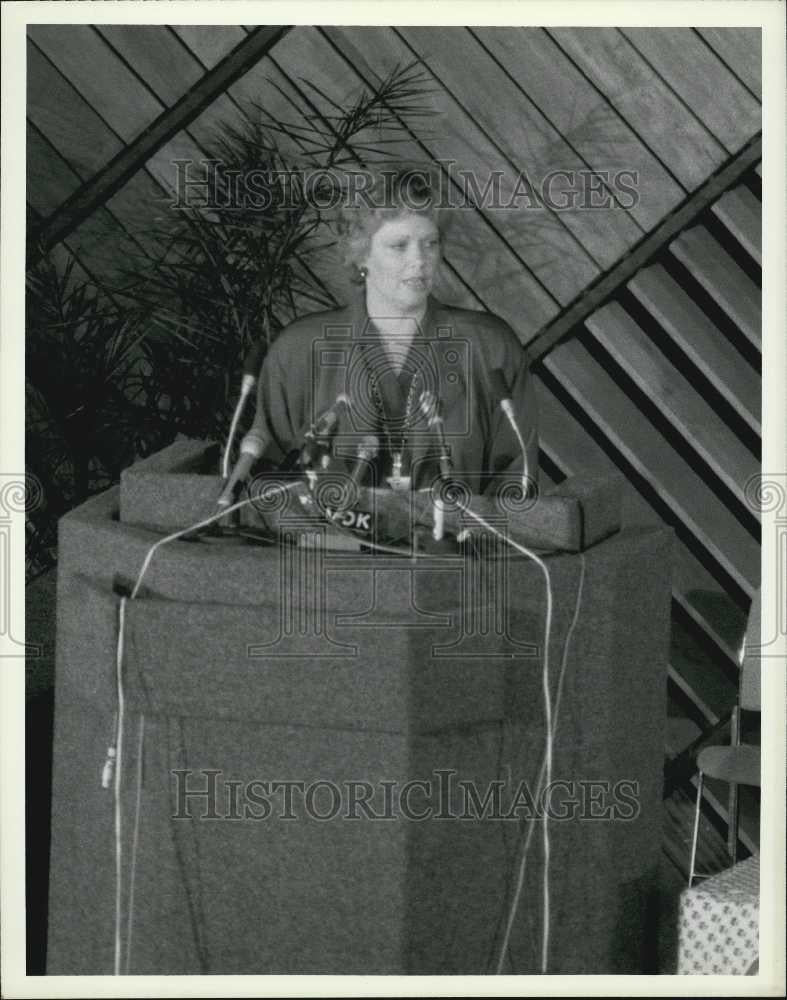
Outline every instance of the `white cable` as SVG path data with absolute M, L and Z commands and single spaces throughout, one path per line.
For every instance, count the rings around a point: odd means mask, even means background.
M 129 897 L 127 925 L 127 934 L 125 964 L 125 973 L 129 973 L 130 966 L 133 923 L 136 865 L 139 841 L 139 826 L 141 810 L 141 797 L 144 747 L 145 717 L 142 713 L 140 717 L 137 753 L 136 792 L 135 805 L 135 815 L 132 842 L 132 850 L 130 872 Z
M 115 873 L 116 878 L 115 913 L 114 975 L 120 975 L 121 957 L 122 859 L 122 818 L 121 801 L 122 759 L 124 728 L 124 716 L 125 706 L 122 673 L 122 661 L 126 598 L 122 596 L 119 607 L 118 644 L 116 660 L 116 683 L 118 700 L 114 792 Z
M 155 542 L 148 551 L 145 558 L 136 583 L 129 598 L 135 599 L 145 573 L 156 550 L 160 547 L 184 535 L 203 528 L 215 521 L 223 518 L 230 513 L 258 499 L 258 497 L 248 497 L 224 508 L 209 517 L 188 527 L 177 531 Z M 275 484 L 275 491 L 284 492 L 300 484 L 300 480 L 295 480 L 285 484 Z M 266 498 L 270 497 L 275 494 L 271 491 L 264 494 Z
M 522 484 L 525 496 L 527 496 L 529 485 L 529 467 L 526 446 L 517 422 L 511 400 L 503 399 L 500 404 L 517 438 L 522 453 L 523 463 Z
M 246 400 L 254 387 L 256 379 L 248 374 L 243 377 L 239 399 L 234 411 L 222 461 L 221 474 L 224 480 L 228 479 L 231 451 L 240 418 L 244 408 Z
M 457 499 L 457 505 L 470 517 L 518 551 L 534 561 L 543 572 L 545 579 L 547 600 L 542 681 L 544 696 L 545 726 L 545 757 L 547 784 L 551 782 L 553 738 L 552 721 L 552 709 L 549 686 L 549 647 L 553 608 L 553 596 L 549 571 L 545 563 L 533 552 L 509 537 Z M 547 815 L 545 810 L 543 827 L 544 853 L 543 908 L 542 973 L 546 971 L 546 958 L 548 950 L 550 902 L 549 887 L 549 871 L 550 849 Z M 524 855 L 523 857 L 519 877 L 502 944 L 496 974 L 501 973 L 520 899 L 524 877 Z
M 579 554 L 581 568 L 573 617 L 566 635 L 562 656 L 555 702 L 553 725 L 553 738 L 556 733 L 563 688 L 571 639 L 579 617 L 585 574 L 585 555 Z M 518 907 L 524 880 L 526 860 L 535 826 L 529 823 L 522 851 L 515 896 L 510 912 L 508 935 L 501 948 L 497 970 L 497 974 L 501 973 L 508 945 L 508 941 Z M 542 972 L 546 972 L 546 958 L 548 947 L 549 924 L 545 921 L 542 942 Z M 543 788 L 547 761 L 546 756 L 542 762 L 537 781 L 535 798 L 537 802 Z

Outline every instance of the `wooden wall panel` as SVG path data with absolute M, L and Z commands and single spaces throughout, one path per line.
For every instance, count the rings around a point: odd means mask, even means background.
M 735 642 L 744 624 L 743 614 L 724 592 L 714 577 L 706 570 L 679 535 L 674 541 L 673 594 L 684 610 L 727 656 L 730 663 L 735 663 L 737 654 Z M 552 393 L 540 377 L 535 376 L 539 411 L 539 434 L 541 446 L 553 462 L 567 475 L 584 474 L 608 476 L 620 475 L 620 471 L 610 457 Z M 632 483 L 624 482 L 622 503 L 624 523 L 634 525 L 654 525 L 666 523 L 662 517 Z M 673 521 L 671 527 L 680 527 L 679 522 Z
M 124 147 L 117 133 L 101 118 L 33 43 L 28 40 L 28 119 L 81 181 L 86 181 Z M 152 218 L 161 208 L 162 190 L 145 171 L 139 171 L 105 206 L 137 243 L 154 249 L 149 233 Z M 58 206 L 50 202 L 50 212 Z
M 301 101 L 305 95 L 327 115 L 329 107 L 299 79 L 306 75 L 343 104 L 382 68 L 417 54 L 433 66 L 439 91 L 430 98 L 439 113 L 427 143 L 403 143 L 396 153 L 413 158 L 447 157 L 482 176 L 492 167 L 514 175 L 521 169 L 543 173 L 550 168 L 612 170 L 617 166 L 641 171 L 640 189 L 648 194 L 631 208 L 599 211 L 493 211 L 470 214 L 456 230 L 447 270 L 451 295 L 476 301 L 508 318 L 526 341 L 616 259 L 681 197 L 680 186 L 658 160 L 663 148 L 654 152 L 636 137 L 643 102 L 656 96 L 661 128 L 680 134 L 680 144 L 695 162 L 702 126 L 684 104 L 692 104 L 698 115 L 707 91 L 693 83 L 682 62 L 668 59 L 668 48 L 682 41 L 722 86 L 726 74 L 731 97 L 719 128 L 743 130 L 741 108 L 750 118 L 756 103 L 696 32 L 636 36 L 646 58 L 620 32 L 580 29 L 565 32 L 559 45 L 544 29 L 453 29 L 450 35 L 430 29 L 343 28 L 322 32 L 302 26 L 278 44 L 275 58 L 266 58 L 147 163 L 147 170 L 161 188 L 171 190 L 177 177 L 174 159 L 201 160 L 223 122 L 238 122 L 251 101 L 272 93 L 271 75 Z M 67 78 L 78 104 L 85 108 L 105 158 L 119 140 L 128 141 L 247 36 L 241 26 L 49 26 L 31 26 L 31 36 Z M 143 220 L 142 201 L 163 208 L 154 186 L 147 186 L 144 199 L 130 187 L 114 200 L 113 208 Z M 78 121 L 47 125 L 63 142 L 80 131 Z M 635 87 L 627 108 L 613 107 L 608 92 Z M 86 156 L 75 142 L 61 151 L 70 164 Z M 599 66 L 612 55 L 620 64 L 613 70 Z M 107 131 L 95 127 L 103 119 Z
M 550 28 L 550 33 L 560 47 L 573 59 L 686 190 L 693 190 L 726 159 L 726 152 L 719 142 L 685 106 L 665 83 L 641 58 L 622 33 L 616 28 Z
M 699 542 L 749 598 L 759 584 L 759 545 L 728 509 L 707 487 L 702 477 L 656 432 L 636 406 L 578 340 L 562 343 L 548 355 L 544 363 L 550 372 L 566 388 L 637 472 L 651 485 L 666 506 L 672 508 Z
M 734 260 L 703 226 L 698 225 L 685 230 L 670 246 L 671 251 L 720 305 L 756 349 L 761 351 L 761 293 L 755 284 Z
M 619 303 L 611 302 L 595 312 L 586 324 L 599 342 L 666 418 L 681 434 L 743 505 L 747 504 L 745 493 L 746 484 L 759 471 L 759 462 L 684 376 L 660 351 Z
M 762 57 L 761 30 L 757 28 L 700 28 L 698 33 L 736 75 L 757 99 L 762 99 L 761 65 Z
M 482 290 L 492 274 L 485 267 L 484 253 L 473 253 L 473 245 L 495 255 L 495 269 L 503 278 L 520 272 L 526 279 L 528 272 L 561 304 L 568 302 L 599 273 L 599 268 L 569 229 L 565 228 L 557 214 L 539 208 L 491 209 L 461 211 L 460 221 L 455 227 L 458 237 L 464 237 L 467 226 L 472 227 L 472 238 L 462 242 L 466 249 L 462 256 L 466 267 L 471 266 L 470 284 Z M 430 76 L 439 95 L 435 102 L 440 117 L 426 123 L 429 134 L 411 151 L 414 157 L 456 161 L 456 168 L 471 172 L 478 180 L 482 191 L 488 180 L 491 166 L 503 168 L 502 199 L 509 202 L 515 188 L 515 173 L 478 125 L 475 116 L 467 114 L 454 100 L 450 88 L 446 90 L 440 77 Z M 369 80 L 375 73 L 379 78 L 396 66 L 411 60 L 414 54 L 405 47 L 392 29 L 378 28 L 325 29 L 357 69 Z M 453 196 L 462 197 L 461 186 L 453 189 Z M 431 70 L 432 55 L 425 65 Z M 447 74 L 447 68 L 441 64 L 440 69 Z
M 538 191 L 544 178 L 558 169 L 574 174 L 585 169 L 585 163 L 498 64 L 489 58 L 483 65 L 483 72 L 468 74 L 467 67 L 478 62 L 485 52 L 470 31 L 458 31 L 451 36 L 451 46 L 444 45 L 444 28 L 395 28 L 410 46 L 412 53 L 423 59 L 440 83 L 483 131 L 497 152 L 489 162 L 507 170 L 512 178 L 521 172 L 532 180 Z M 614 207 L 590 211 L 582 204 L 572 206 L 571 191 L 577 187 L 564 179 L 554 186 L 553 200 L 569 206 L 546 214 L 537 224 L 539 235 L 558 252 L 578 257 L 583 249 L 601 269 L 611 266 L 640 236 L 641 230 L 626 212 Z M 574 235 L 580 247 L 563 240 L 557 244 L 550 239 L 552 231 L 562 225 Z M 505 211 L 511 218 L 511 228 L 518 226 L 528 227 L 532 212 Z
M 712 207 L 713 212 L 724 224 L 730 233 L 741 245 L 757 264 L 761 267 L 762 263 L 761 247 L 762 241 L 762 206 L 754 194 L 743 184 L 724 194 Z
M 685 626 L 673 616 L 672 638 L 669 655 L 668 677 L 708 726 L 716 724 L 735 697 L 736 687 L 733 679 L 736 668 L 729 639 L 736 641 L 743 628 L 743 616 L 677 536 L 673 542 L 673 598 L 707 635 L 712 636 L 729 658 L 727 664 L 687 655 L 691 645 L 684 640 Z M 609 476 L 616 472 L 616 467 L 580 424 L 572 417 L 541 381 L 537 379 L 541 446 L 565 475 L 585 474 Z M 665 523 L 641 495 L 629 484 L 623 492 L 624 523 L 632 525 L 661 525 Z M 684 741 L 676 745 L 678 751 L 701 731 L 693 724 Z M 675 719 L 683 715 L 677 705 L 671 711 Z M 681 728 L 672 726 L 673 739 Z
M 735 152 L 751 139 L 752 135 L 761 130 L 761 107 L 759 101 L 731 75 L 726 66 L 691 28 L 628 28 L 620 29 L 659 75 L 689 107 L 699 121 L 705 124 L 728 152 Z
M 80 177 L 57 153 L 46 141 L 38 130 L 28 120 L 26 134 L 27 160 L 27 200 L 40 215 L 46 216 L 61 204 L 79 187 Z
M 164 110 L 164 106 L 145 82 L 142 76 L 132 72 L 95 29 L 85 25 L 31 25 L 28 34 L 93 109 L 125 143 L 130 142 Z M 152 176 L 167 190 L 173 189 L 177 181 L 176 159 L 199 160 L 204 154 L 187 132 L 180 132 L 145 164 Z M 74 133 L 74 141 L 78 142 L 78 133 Z
M 104 38 L 133 64 L 135 72 L 161 103 L 162 109 L 177 102 L 205 74 L 205 67 L 173 30 L 156 26 L 106 26 L 98 29 Z M 214 143 L 223 123 L 237 118 L 237 110 L 226 95 L 220 95 L 194 120 L 184 134 L 204 150 Z
M 637 189 L 643 195 L 629 213 L 644 231 L 648 231 L 681 200 L 684 191 L 665 169 L 653 152 L 644 145 L 616 107 L 596 88 L 592 86 L 545 30 L 534 28 L 505 29 L 497 28 L 473 28 L 474 32 L 493 58 L 499 61 L 519 86 L 550 120 L 592 170 L 608 171 L 611 177 L 622 171 L 634 171 L 638 178 Z
M 565 473 L 579 470 L 604 472 L 605 465 L 633 468 L 623 505 L 627 521 L 663 519 L 675 527 L 677 536 L 673 559 L 673 613 L 669 673 L 667 787 L 671 789 L 664 843 L 678 865 L 687 866 L 686 838 L 691 836 L 692 809 L 677 808 L 692 775 L 697 739 L 723 736 L 722 726 L 737 698 L 738 653 L 750 597 L 760 582 L 758 512 L 749 503 L 744 486 L 762 468 L 754 455 L 760 432 L 761 382 L 753 360 L 741 356 L 743 334 L 737 338 L 723 313 L 732 315 L 752 342 L 759 342 L 761 320 L 756 282 L 760 214 L 754 164 L 750 175 L 726 192 L 700 219 L 681 234 L 672 250 L 682 253 L 685 271 L 664 251 L 599 308 L 566 340 L 546 355 L 536 370 L 547 372 L 538 388 L 542 448 L 552 463 Z M 757 844 L 756 822 L 745 816 L 740 840 L 750 848 Z M 727 822 L 727 806 L 711 791 L 707 802 L 723 822 Z M 719 394 L 705 390 L 705 378 Z M 708 851 L 700 862 L 710 866 Z
M 158 116 L 162 106 L 139 79 L 112 51 L 94 28 L 88 25 L 60 25 L 29 25 L 28 35 L 72 84 L 99 115 L 112 126 L 125 143 L 130 142 Z
M 757 435 L 761 435 L 761 380 L 749 364 L 743 363 L 740 355 L 694 301 L 659 263 L 640 270 L 627 286 L 665 331 L 743 418 Z
M 161 104 L 169 106 L 175 103 L 200 79 L 204 71 L 200 63 L 190 55 L 170 27 L 155 25 L 122 25 L 100 25 L 95 28 L 102 37 L 144 80 Z
M 107 209 L 102 208 L 90 216 L 69 238 L 68 246 L 76 255 L 83 266 L 94 278 L 102 276 L 112 281 L 121 280 L 123 262 L 131 256 L 140 252 L 139 246 L 132 241 Z M 80 186 L 81 179 L 32 124 L 28 123 L 26 140 L 27 150 L 27 200 L 40 216 L 47 216 Z
M 86 180 L 125 147 L 123 141 L 82 97 L 74 87 L 55 67 L 31 39 L 27 41 L 27 117 L 64 157 L 75 172 Z
M 176 25 L 172 28 L 199 59 L 206 68 L 212 68 L 234 49 L 244 38 L 246 33 L 241 27 L 233 25 L 200 25 L 196 26 Z

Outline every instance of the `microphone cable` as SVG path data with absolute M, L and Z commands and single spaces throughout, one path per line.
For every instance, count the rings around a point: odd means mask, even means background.
M 568 651 L 579 616 L 584 585 L 586 566 L 584 553 L 579 552 L 580 570 L 573 616 L 564 642 L 555 701 L 552 732 L 553 738 L 556 734 L 568 657 Z M 514 897 L 510 909 L 503 942 L 501 946 L 495 975 L 501 974 L 520 900 L 523 888 L 527 856 L 535 829 L 535 824 L 529 824 L 523 844 Z M 548 957 L 549 929 L 545 919 L 542 943 L 542 973 L 548 972 Z M 537 780 L 535 796 L 537 802 L 545 784 L 544 780 L 547 763 L 546 756 L 542 761 Z M 545 868 L 545 878 L 546 882 L 545 895 L 548 899 L 548 874 Z M 546 815 L 545 811 L 544 821 L 546 837 Z
M 116 655 L 116 673 L 117 707 L 114 764 L 114 787 L 113 792 L 114 814 L 115 862 L 115 926 L 114 949 L 114 976 L 120 975 L 121 962 L 122 904 L 122 811 L 121 806 L 122 762 L 125 716 L 125 705 L 122 672 L 123 640 L 126 598 L 122 596 L 119 608 L 118 644 Z
M 471 518 L 517 551 L 536 563 L 544 575 L 547 598 L 542 679 L 545 720 L 545 748 L 539 780 L 539 787 L 543 779 L 547 788 L 551 785 L 555 726 L 557 720 L 553 718 L 549 672 L 549 650 L 553 613 L 553 594 L 549 569 L 540 557 L 474 512 L 458 498 L 453 501 Z M 550 923 L 550 843 L 548 821 L 548 810 L 544 809 L 543 822 L 544 875 L 542 889 L 542 929 L 541 971 L 544 975 L 548 970 L 548 958 Z M 524 881 L 526 859 L 533 828 L 531 825 L 526 843 L 523 848 L 514 897 L 511 905 L 495 974 L 501 974 L 520 900 Z M 569 640 L 578 619 L 585 565 L 581 554 L 581 574 L 574 617 L 568 632 L 562 660 L 558 691 L 559 697 L 565 668 Z
M 552 707 L 549 684 L 549 649 L 553 612 L 553 594 L 549 570 L 544 561 L 532 551 L 511 538 L 504 532 L 473 511 L 459 499 L 455 497 L 454 502 L 472 519 L 520 553 L 535 562 L 544 575 L 547 601 L 546 606 L 542 684 L 544 699 L 545 727 L 545 742 L 544 765 L 547 784 L 551 783 L 553 747 Z M 545 813 L 543 825 L 544 873 L 542 898 L 543 912 L 542 957 L 542 973 L 546 972 L 549 935 L 550 901 L 549 878 L 550 846 L 548 826 Z M 524 854 L 514 895 L 495 974 L 501 973 L 519 903 L 524 876 Z

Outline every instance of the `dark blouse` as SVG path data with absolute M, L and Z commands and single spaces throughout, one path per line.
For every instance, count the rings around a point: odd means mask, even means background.
M 301 444 L 306 430 L 344 394 L 350 399 L 350 410 L 340 406 L 337 431 L 333 440 L 335 461 L 351 466 L 362 438 L 374 433 L 382 447 L 372 472 L 380 486 L 391 472 L 392 455 L 403 453 L 403 472 L 412 476 L 412 489 L 428 487 L 438 474 L 438 440 L 418 402 L 428 388 L 441 403 L 446 441 L 450 449 L 454 478 L 465 483 L 472 493 L 488 492 L 505 480 L 522 479 L 523 461 L 521 446 L 496 398 L 488 376 L 498 368 L 510 392 L 520 432 L 525 443 L 529 476 L 538 480 L 537 406 L 526 353 L 509 325 L 495 315 L 445 306 L 430 296 L 425 316 L 397 374 L 377 330 L 367 314 L 363 290 L 346 308 L 304 316 L 284 329 L 268 351 L 258 385 L 256 417 L 251 432 L 269 441 L 265 457 L 277 463 Z

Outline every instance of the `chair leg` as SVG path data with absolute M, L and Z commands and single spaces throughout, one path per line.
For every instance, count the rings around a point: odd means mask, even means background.
M 692 841 L 688 887 L 692 887 L 695 871 L 696 856 L 698 837 L 702 794 L 703 784 L 703 773 L 699 770 L 698 775 L 697 794 L 695 808 L 695 812 Z

